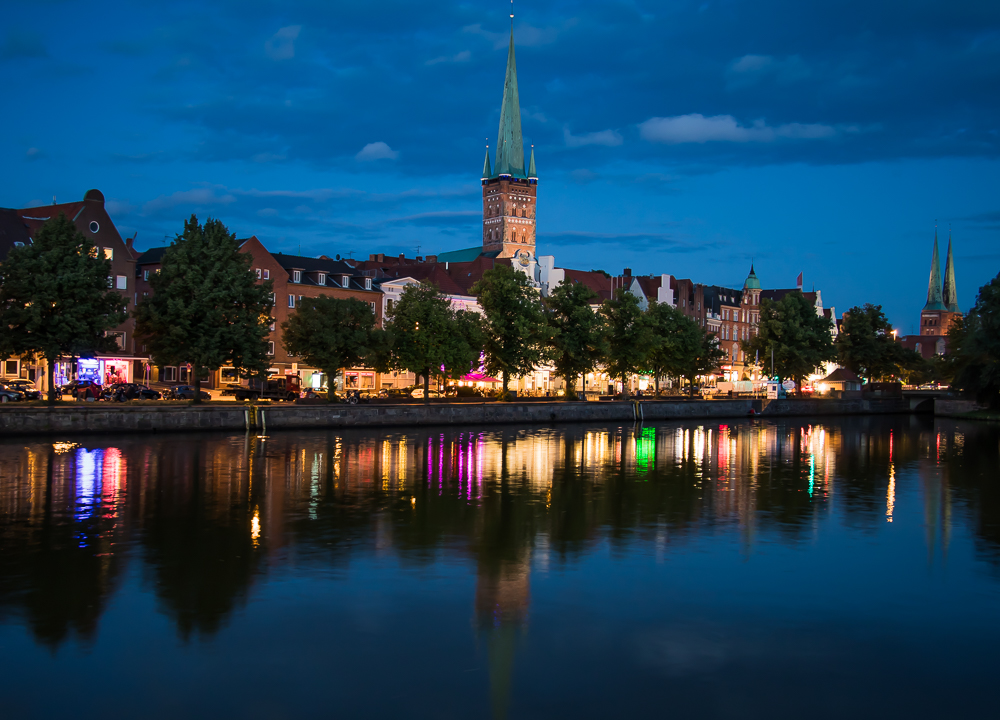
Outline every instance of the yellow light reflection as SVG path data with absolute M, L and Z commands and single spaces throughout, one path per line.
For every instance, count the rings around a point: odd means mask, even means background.
M 258 547 L 261 534 L 261 528 L 259 512 L 259 508 L 255 508 L 253 517 L 251 523 L 251 537 L 255 548 Z

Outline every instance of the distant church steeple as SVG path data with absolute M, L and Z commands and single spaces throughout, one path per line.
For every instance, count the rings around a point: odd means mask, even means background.
M 937 230 L 935 228 L 935 233 L 931 265 L 927 296 L 927 300 L 923 311 L 942 311 L 946 310 L 942 297 L 940 266 L 938 244 Z
M 951 233 L 949 230 L 949 236 L 946 265 L 945 274 L 943 284 L 943 295 L 942 300 L 948 311 L 958 313 L 960 310 L 957 301 L 957 291 L 952 251 L 952 246 Z
M 501 107 L 495 161 L 491 169 L 488 149 L 482 176 L 483 198 L 483 253 L 495 257 L 507 258 L 518 257 L 526 266 L 534 255 L 536 234 L 535 209 L 537 190 L 537 179 L 533 147 L 527 172 L 521 124 L 513 31 L 513 10 L 503 95 Z

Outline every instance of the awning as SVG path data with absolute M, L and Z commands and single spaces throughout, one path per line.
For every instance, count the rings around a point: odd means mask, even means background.
M 500 380 L 478 373 L 472 373 L 461 376 L 460 380 L 468 382 L 489 382 L 496 383 L 501 382 Z

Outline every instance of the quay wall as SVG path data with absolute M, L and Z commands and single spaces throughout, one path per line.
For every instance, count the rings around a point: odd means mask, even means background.
M 51 408 L 40 406 L 0 406 L 0 436 L 80 433 L 267 430 L 336 427 L 377 427 L 435 425 L 544 424 L 556 422 L 627 422 L 682 419 L 747 417 L 752 408 L 763 417 L 810 416 L 899 413 L 910 412 L 905 400 L 773 400 L 764 404 L 760 400 L 738 399 L 733 400 L 612 402 L 448 403 L 384 405 L 303 404 L 252 406 L 239 404 L 193 406 L 122 405 L 110 403 L 92 403 Z

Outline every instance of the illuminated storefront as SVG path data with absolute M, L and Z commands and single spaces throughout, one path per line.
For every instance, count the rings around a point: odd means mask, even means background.
M 125 383 L 133 381 L 133 363 L 136 358 L 96 357 L 98 358 L 81 358 L 76 361 L 76 373 L 73 372 L 73 363 L 69 361 L 60 361 L 55 364 L 54 371 L 54 380 L 57 387 L 64 385 L 74 379 L 90 381 L 102 385 L 108 385 L 116 383 Z

